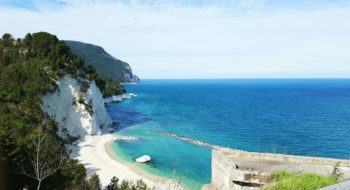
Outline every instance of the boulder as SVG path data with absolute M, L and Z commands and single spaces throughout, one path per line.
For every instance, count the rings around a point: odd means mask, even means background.
M 115 102 L 119 102 L 123 100 L 119 97 L 117 96 L 112 96 L 112 101 Z
M 136 159 L 136 162 L 143 163 L 151 161 L 151 157 L 148 155 L 144 155 Z

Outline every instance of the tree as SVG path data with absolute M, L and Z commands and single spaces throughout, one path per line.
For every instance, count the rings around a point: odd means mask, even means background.
M 41 127 L 38 127 L 37 134 L 36 138 L 34 139 L 33 144 L 34 150 L 31 152 L 27 152 L 28 156 L 29 164 L 25 165 L 21 162 L 21 171 L 20 173 L 25 175 L 33 179 L 38 181 L 37 190 L 39 190 L 42 182 L 44 180 L 49 176 L 55 173 L 58 169 L 62 168 L 63 165 L 66 158 L 65 154 L 63 152 L 57 157 L 53 157 L 50 147 L 52 145 L 44 132 Z M 28 165 L 31 166 L 32 167 L 28 167 Z
M 27 33 L 24 39 L 23 38 L 23 43 L 24 47 L 28 48 L 29 46 L 30 48 L 32 40 L 32 36 L 29 32 L 28 35 Z
M 2 43 L 4 46 L 5 47 L 11 47 L 13 44 L 14 40 L 11 34 L 7 33 L 5 33 L 4 35 L 3 33 L 2 39 Z
M 111 180 L 110 184 L 108 185 L 107 185 L 106 189 L 109 190 L 118 190 L 119 186 L 118 188 L 119 179 L 114 176 Z
M 96 173 L 95 173 L 91 175 L 87 183 L 90 190 L 101 190 L 101 185 L 99 177 Z
M 147 190 L 147 185 L 141 180 L 137 180 L 136 183 L 137 184 L 133 187 L 136 188 L 138 190 Z
M 83 69 L 84 73 L 85 71 L 86 77 L 90 80 L 95 79 L 97 76 L 96 72 L 96 68 L 90 65 L 86 66 L 84 66 Z
M 61 170 L 61 174 L 63 175 L 65 179 L 63 180 L 65 184 L 64 186 L 69 189 L 85 189 L 85 182 L 86 174 L 86 170 L 83 164 L 80 164 L 78 160 L 72 159 L 71 159 L 67 161 L 64 166 Z
M 141 180 L 137 180 L 136 183 L 134 181 L 122 180 L 120 184 L 119 183 L 119 179 L 115 177 L 114 176 L 111 180 L 110 184 L 105 188 L 108 190 L 147 190 L 148 188 L 146 184 Z
M 112 96 L 118 94 L 122 94 L 126 92 L 126 91 L 123 86 L 122 86 L 118 83 L 110 79 L 100 78 L 96 78 L 96 84 L 99 88 L 100 89 L 103 96 L 103 97 L 107 97 Z

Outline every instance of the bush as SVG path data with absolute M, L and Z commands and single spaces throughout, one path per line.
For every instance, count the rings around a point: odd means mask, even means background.
M 92 174 L 87 182 L 88 189 L 93 190 L 101 190 L 102 187 L 101 186 L 100 180 L 98 175 L 95 173 L 93 174 Z
M 111 180 L 110 184 L 105 188 L 108 190 L 145 190 L 149 189 L 145 183 L 141 180 L 137 180 L 136 183 L 132 181 L 123 180 L 119 185 L 119 179 L 115 177 L 114 176 Z
M 75 188 L 84 187 L 85 184 L 86 170 L 83 164 L 80 164 L 78 160 L 72 159 L 70 159 L 61 170 L 61 172 L 66 179 L 65 182 L 66 182 L 65 186 L 69 188 Z
M 297 174 L 286 171 L 276 171 L 278 172 L 274 172 L 269 178 L 269 181 L 267 185 L 264 189 L 265 190 L 282 190 L 280 189 L 287 190 L 314 190 L 331 185 L 335 184 L 339 182 L 336 176 L 334 175 L 327 176 L 323 176 L 311 173 Z
M 125 93 L 126 91 L 123 86 L 122 86 L 118 83 L 110 79 L 98 78 L 96 80 L 96 84 L 99 88 L 100 89 L 103 96 L 104 97 L 109 97 L 111 96 Z

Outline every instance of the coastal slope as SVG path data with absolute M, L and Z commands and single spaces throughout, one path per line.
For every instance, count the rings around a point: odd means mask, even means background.
M 78 80 L 66 75 L 62 77 L 57 81 L 58 89 L 52 93 L 45 94 L 42 99 L 42 110 L 50 116 L 56 123 L 58 127 L 58 134 L 63 137 L 68 136 L 83 137 L 86 135 L 96 135 L 101 134 L 101 128 L 112 126 L 112 121 L 104 106 L 104 100 L 98 87 L 96 86 L 95 81 L 90 82 L 88 89 L 84 92 L 81 90 L 82 84 L 79 84 Z
M 0 189 L 99 189 L 89 183 L 92 179 L 98 181 L 98 177 L 92 178 L 90 174 L 98 172 L 105 186 L 113 176 L 119 176 L 123 179 L 138 179 L 142 177 L 130 171 L 120 163 L 110 167 L 110 163 L 118 163 L 106 154 L 104 147 L 105 140 L 114 140 L 102 135 L 103 131 L 107 131 L 113 123 L 105 108 L 104 97 L 121 94 L 125 92 L 118 82 L 99 77 L 93 66 L 86 66 L 82 59 L 72 54 L 67 44 L 54 35 L 45 32 L 29 33 L 23 38 L 14 38 L 11 34 L 5 33 L 0 39 L 0 160 Z M 69 150 L 75 150 L 71 155 Z M 98 140 L 88 141 L 92 138 Z
M 112 79 L 112 80 L 123 83 L 136 83 L 140 81 L 138 77 L 134 75 L 131 68 L 129 64 L 114 57 L 105 51 L 102 47 L 87 43 L 76 41 L 65 41 L 66 44 L 70 46 L 72 53 L 84 59 L 86 65 L 91 65 L 95 67 L 98 75 L 104 78 Z

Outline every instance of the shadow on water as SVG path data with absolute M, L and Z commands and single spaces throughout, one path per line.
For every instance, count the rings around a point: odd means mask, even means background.
M 106 107 L 109 114 L 114 122 L 118 123 L 116 130 L 119 131 L 128 127 L 134 125 L 142 123 L 149 121 L 151 121 L 151 118 L 135 109 L 136 108 L 126 107 L 122 107 L 122 108 L 115 106 L 111 105 Z

